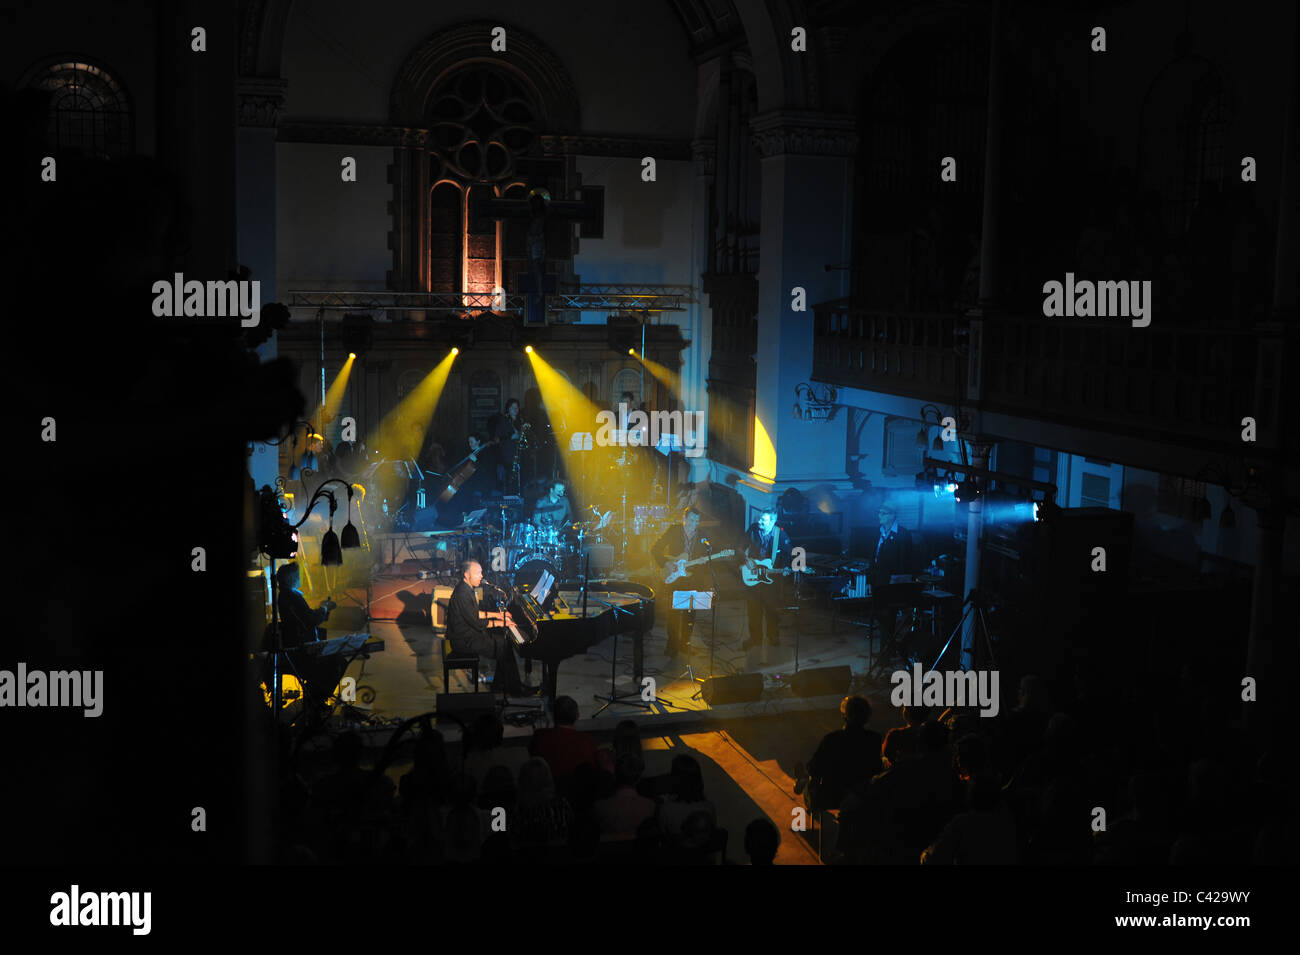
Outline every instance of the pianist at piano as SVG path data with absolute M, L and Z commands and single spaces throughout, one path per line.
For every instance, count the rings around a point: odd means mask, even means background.
M 453 650 L 459 653 L 472 653 L 496 661 L 495 687 L 510 696 L 522 696 L 535 694 L 538 688 L 525 686 L 521 681 L 512 641 L 506 637 L 505 626 L 514 622 L 508 611 L 481 611 L 474 591 L 483 581 L 482 567 L 477 561 L 467 560 L 461 566 L 461 579 L 454 589 L 449 600 L 446 621 L 446 634 Z

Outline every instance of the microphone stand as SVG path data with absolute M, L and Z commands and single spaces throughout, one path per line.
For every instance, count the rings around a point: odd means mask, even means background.
M 634 684 L 633 691 L 629 694 L 619 694 L 616 689 L 618 640 L 619 627 L 614 626 L 614 644 L 611 656 L 611 679 L 609 696 L 594 694 L 593 698 L 605 703 L 592 714 L 593 718 L 615 703 L 637 706 L 647 710 L 653 710 L 653 704 L 639 699 L 639 689 Z M 621 612 L 634 616 L 631 610 L 592 597 L 594 602 L 613 610 L 616 614 Z M 583 603 L 583 616 L 586 617 L 587 597 L 587 582 L 584 576 Z
M 710 658 L 709 679 L 714 677 L 714 659 L 716 644 L 716 623 L 717 599 L 716 572 L 712 558 L 712 547 L 710 539 L 704 537 L 702 541 L 708 550 L 710 558 L 708 564 L 710 571 L 712 596 L 710 602 L 711 622 L 710 645 Z M 702 695 L 704 681 L 701 681 L 700 686 L 697 690 L 696 695 Z

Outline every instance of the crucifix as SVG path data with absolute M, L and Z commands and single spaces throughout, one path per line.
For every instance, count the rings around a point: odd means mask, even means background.
M 604 188 L 585 190 L 582 200 L 553 200 L 545 188 L 535 188 L 523 199 L 486 198 L 476 200 L 472 197 L 472 217 L 479 220 L 526 219 L 528 223 L 526 247 L 529 261 L 529 272 L 519 277 L 519 291 L 527 294 L 525 325 L 546 324 L 546 296 L 557 291 L 557 276 L 545 273 L 546 229 L 556 220 L 580 223 L 582 237 L 603 237 Z M 471 195 L 478 196 L 483 190 L 474 190 Z

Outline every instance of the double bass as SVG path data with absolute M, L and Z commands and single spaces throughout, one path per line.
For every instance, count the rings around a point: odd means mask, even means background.
M 468 481 L 475 473 L 478 465 L 477 455 L 489 447 L 495 445 L 499 442 L 495 439 L 484 443 L 451 468 L 447 485 L 438 497 L 440 503 L 448 502 L 454 497 L 462 485 Z

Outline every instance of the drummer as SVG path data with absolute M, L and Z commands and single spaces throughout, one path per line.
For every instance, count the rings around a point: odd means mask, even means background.
M 534 507 L 532 518 L 534 523 L 541 527 L 551 526 L 562 528 L 570 522 L 571 510 L 565 482 L 557 480 L 552 483 L 548 495 L 538 499 Z

